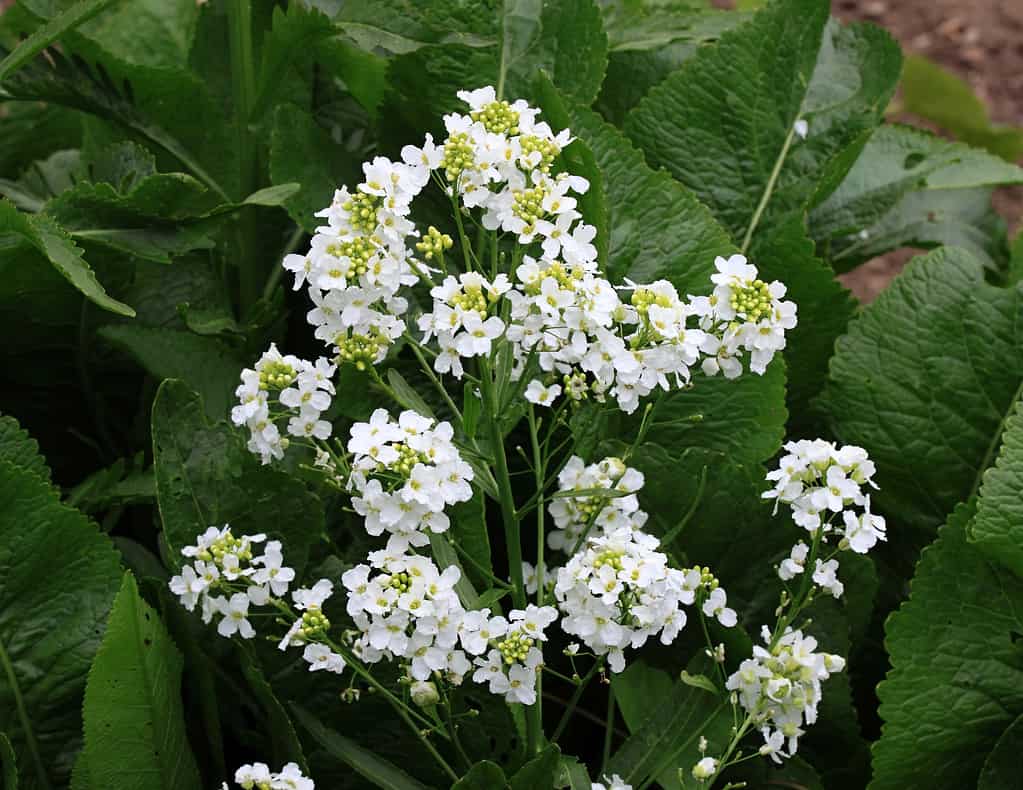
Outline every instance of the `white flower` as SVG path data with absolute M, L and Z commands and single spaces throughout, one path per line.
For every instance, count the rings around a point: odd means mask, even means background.
M 884 518 L 869 512 L 869 501 L 867 501 L 867 511 L 860 515 L 848 510 L 842 513 L 845 526 L 844 536 L 852 550 L 857 553 L 864 554 L 876 545 L 878 540 L 886 541 L 886 527 Z
M 709 595 L 703 604 L 702 609 L 705 615 L 716 617 L 721 624 L 726 627 L 732 627 L 736 625 L 737 621 L 737 617 L 736 612 L 732 609 L 727 607 L 727 596 L 725 591 L 722 587 L 717 587 L 711 591 Z
M 837 576 L 839 564 L 837 560 L 833 559 L 826 561 L 816 559 L 815 568 L 812 578 L 814 582 L 830 593 L 835 598 L 840 598 L 844 591 L 844 586 Z
M 719 763 L 716 759 L 709 757 L 704 757 L 696 763 L 692 769 L 691 773 L 694 778 L 701 782 L 705 781 L 711 777 L 716 773 Z
M 624 781 L 619 774 L 614 774 L 609 777 L 604 775 L 604 782 L 595 782 L 591 783 L 591 790 L 632 790 L 632 786 Z
M 781 579 L 787 581 L 804 572 L 805 567 L 805 563 L 809 548 L 806 544 L 800 541 L 791 549 L 790 557 L 781 562 L 778 569 L 778 574 Z
M 344 658 L 323 644 L 308 644 L 303 651 L 303 659 L 310 664 L 310 671 L 318 671 L 322 670 L 339 674 L 343 673 L 346 666 Z
M 218 632 L 221 636 L 230 637 L 236 633 L 246 640 L 255 637 L 255 630 L 247 619 L 250 602 L 249 597 L 243 593 L 234 593 L 221 608 L 221 613 L 223 617 L 218 626 Z
M 549 406 L 560 396 L 562 389 L 560 385 L 554 384 L 545 387 L 540 380 L 534 379 L 527 386 L 524 395 L 527 401 L 536 405 Z

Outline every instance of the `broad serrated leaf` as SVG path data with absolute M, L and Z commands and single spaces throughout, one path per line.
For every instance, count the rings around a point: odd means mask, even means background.
M 301 706 L 293 703 L 292 707 L 296 719 L 309 733 L 331 756 L 344 762 L 374 786 L 387 790 L 426 790 L 426 786 L 410 776 L 401 769 L 351 740 L 322 724 L 316 717 Z
M 200 785 L 198 769 L 188 743 L 181 694 L 182 657 L 155 611 L 141 599 L 133 574 L 127 572 L 110 614 L 102 644 L 90 669 L 83 708 L 85 740 L 84 754 L 90 785 L 128 790 L 192 790 Z
M 21 174 L 16 181 L 0 179 L 0 195 L 7 198 L 23 211 L 34 213 L 41 211 L 46 202 L 51 198 L 74 186 L 81 161 L 80 152 L 76 149 L 55 151 L 45 159 L 32 162 Z
M 848 334 L 839 339 L 823 401 L 833 432 L 842 442 L 866 447 L 878 468 L 876 480 L 880 488 L 871 496 L 877 511 L 903 525 L 933 532 L 956 504 L 977 490 L 982 473 L 995 458 L 1002 422 L 1018 398 L 1023 375 L 1023 287 L 999 288 L 984 282 L 983 266 L 960 249 L 944 248 L 913 260 L 882 296 L 850 323 Z
M 1001 434 L 1001 448 L 995 464 L 984 473 L 976 515 L 969 528 L 969 536 L 992 561 L 1000 562 L 1023 578 L 1023 412 L 1020 408 L 1021 401 L 1017 400 L 1014 411 L 996 431 L 996 435 Z M 1023 382 L 1019 390 L 1023 393 Z
M 1019 786 L 1019 756 L 1023 747 L 1023 713 L 1005 729 L 986 758 L 977 783 L 977 790 L 1003 790 Z
M 166 379 L 179 379 L 201 394 L 208 419 L 217 420 L 227 417 L 234 400 L 233 393 L 238 384 L 240 372 L 245 366 L 245 360 L 233 349 L 218 339 L 173 329 L 122 324 L 104 326 L 99 331 L 100 337 L 131 356 L 152 376 L 159 381 Z
M 873 134 L 842 182 L 832 194 L 811 212 L 808 224 L 816 242 L 829 244 L 829 257 L 837 271 L 846 271 L 865 259 L 906 243 L 928 241 L 925 233 L 908 226 L 922 215 L 912 208 L 921 198 L 906 200 L 914 193 L 950 190 L 966 190 L 1022 182 L 1023 170 L 983 151 L 941 139 L 922 131 L 902 126 L 883 126 Z M 967 202 L 967 193 L 950 194 L 952 210 L 958 203 Z M 939 230 L 944 218 L 934 217 L 933 221 Z
M 222 422 L 211 424 L 205 418 L 200 396 L 180 381 L 171 379 L 162 384 L 153 405 L 152 430 L 158 504 L 166 540 L 171 551 L 174 565 L 179 564 L 180 548 L 190 544 L 210 525 L 234 524 L 237 534 L 265 533 L 283 542 L 288 564 L 301 574 L 311 545 L 321 538 L 324 527 L 324 512 L 322 502 L 297 479 L 282 472 L 261 465 L 254 455 L 246 450 L 241 433 Z
M 368 0 L 352 0 L 344 3 L 334 19 L 337 28 L 368 52 L 380 51 L 396 55 L 406 54 L 431 45 L 457 45 L 476 48 L 492 47 L 497 44 L 497 32 L 494 25 L 493 12 L 483 4 L 459 2 L 455 0 L 415 0 L 411 2 Z
M 828 4 L 820 0 L 780 0 L 756 14 L 750 22 L 723 35 L 715 45 L 702 49 L 679 70 L 653 89 L 628 117 L 625 128 L 644 151 L 650 164 L 663 167 L 697 193 L 746 250 L 758 228 L 801 211 L 814 196 L 817 182 L 828 175 L 829 162 L 879 120 L 898 79 L 899 48 L 883 31 L 866 26 L 826 25 Z M 810 130 L 804 139 L 795 133 L 795 123 L 802 118 Z
M 62 36 L 113 5 L 116 0 L 78 0 L 42 25 L 23 41 L 5 58 L 0 63 L 0 82 L 40 52 Z
M 122 577 L 117 551 L 82 514 L 60 503 L 56 490 L 34 472 L 0 460 L 0 497 L 5 504 L 0 513 L 0 667 L 0 729 L 11 739 L 21 772 L 21 790 L 39 790 L 67 785 L 81 736 L 81 706 L 88 668 L 99 645 L 106 618 Z
M 976 785 L 982 766 L 1003 731 L 1023 712 L 1023 659 L 1017 641 L 1023 629 L 1020 613 L 1023 600 L 1023 582 L 1008 571 L 987 561 L 966 539 L 966 527 L 976 507 L 972 503 L 960 505 L 940 531 L 937 541 L 923 552 L 912 583 L 909 600 L 887 621 L 886 642 L 893 668 L 878 689 L 883 726 L 881 738 L 873 746 L 873 790 L 955 790 Z
M 605 27 L 608 33 L 610 48 L 606 77 L 595 106 L 605 118 L 617 126 L 622 126 L 628 113 L 650 90 L 689 60 L 701 46 L 714 42 L 724 33 L 747 21 L 750 15 L 742 12 L 708 9 L 704 3 L 695 3 L 700 8 L 673 10 L 667 6 L 655 6 L 649 9 L 622 2 L 630 7 L 627 15 L 638 14 L 637 24 L 627 23 L 617 16 L 609 19 L 605 7 Z M 662 30 L 671 33 L 671 42 L 652 48 L 637 48 L 638 44 L 658 39 Z
M 510 778 L 510 785 L 512 790 L 533 790 L 537 788 L 553 787 L 558 772 L 561 755 L 557 744 L 549 744 L 540 754 L 527 762 Z
M 0 236 L 11 235 L 35 248 L 72 286 L 90 300 L 105 310 L 133 318 L 136 312 L 129 306 L 109 296 L 82 255 L 82 251 L 59 225 L 49 217 L 42 215 L 24 216 L 8 200 L 0 200 Z
M 815 255 L 814 244 L 808 237 L 801 217 L 794 217 L 788 221 L 763 230 L 752 249 L 752 255 L 764 280 L 779 280 L 787 286 L 786 298 L 797 304 L 798 322 L 795 328 L 786 333 L 785 355 L 787 376 L 786 400 L 790 416 L 789 433 L 807 435 L 813 432 L 814 422 L 810 410 L 810 403 L 823 387 L 836 339 L 843 334 L 856 309 L 856 304 L 848 292 L 835 278 L 833 270 Z
M 29 435 L 13 417 L 0 415 L 0 462 L 8 462 L 14 466 L 28 470 L 43 480 L 48 482 L 51 477 L 50 469 L 40 452 L 38 442 Z
M 1017 162 L 1023 155 L 1023 127 L 992 124 L 986 105 L 975 95 L 967 82 L 921 55 L 911 54 L 905 58 L 901 87 L 901 109 L 933 122 L 962 141 L 985 149 L 1009 162 Z

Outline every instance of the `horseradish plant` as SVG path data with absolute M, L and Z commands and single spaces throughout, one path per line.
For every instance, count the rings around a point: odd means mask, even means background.
M 296 455 L 328 485 L 344 492 L 378 546 L 345 572 L 301 586 L 280 542 L 235 525 L 212 526 L 180 551 L 188 562 L 168 586 L 224 638 L 272 637 L 351 701 L 370 689 L 380 694 L 453 782 L 469 765 L 460 744 L 461 719 L 476 712 L 457 703 L 456 688 L 471 682 L 525 710 L 528 755 L 539 753 L 548 742 L 541 716 L 543 674 L 569 675 L 580 691 L 594 676 L 620 673 L 651 638 L 670 646 L 686 627 L 701 629 L 717 680 L 700 680 L 727 695 L 735 718 L 727 741 L 711 742 L 698 730 L 701 758 L 687 769 L 692 781 L 710 786 L 722 771 L 757 754 L 779 762 L 796 754 L 801 734 L 816 720 L 822 682 L 845 667 L 845 658 L 819 651 L 802 613 L 818 595 L 843 596 L 838 557 L 844 550 L 863 554 L 885 538 L 885 521 L 869 509 L 874 467 L 863 449 L 820 440 L 791 442 L 763 496 L 789 508 L 807 536 L 777 568 L 783 587 L 772 624 L 762 626 L 762 642 L 726 676 L 726 645 L 711 641 L 707 621 L 734 628 L 738 618 L 710 567 L 674 567 L 640 509 L 645 476 L 627 463 L 656 422 L 660 394 L 695 386 L 690 369 L 731 379 L 764 373 L 798 319 L 783 282 L 765 282 L 742 254 L 716 260 L 710 296 L 682 296 L 669 281 L 610 283 L 598 268 L 595 230 L 577 209 L 589 181 L 556 165 L 572 138 L 570 129 L 553 130 L 526 101 L 503 102 L 490 86 L 458 93 L 468 112 L 445 115 L 446 138 L 403 148 L 400 162 L 378 157 L 362 165 L 364 181 L 337 190 L 305 254 L 289 254 L 282 263 L 315 305 L 306 318 L 330 353 L 311 362 L 270 347 L 242 376 L 231 421 L 248 431 L 248 449 L 268 465 Z M 451 508 L 489 490 L 499 502 L 511 581 L 487 574 L 498 594 L 490 607 L 459 586 L 464 571 L 431 547 L 450 545 Z M 572 417 L 587 402 L 643 417 L 621 457 L 583 459 L 573 447 Z M 392 398 L 395 414 L 382 407 L 338 438 L 324 417 L 340 379 L 363 370 Z M 385 381 L 375 367 L 397 354 L 409 354 L 454 419 L 438 421 L 403 377 Z M 505 440 L 520 419 L 527 423 L 530 451 L 523 456 L 534 481 L 528 501 L 515 498 Z M 458 239 L 412 222 L 415 201 L 432 188 L 449 200 Z M 279 775 L 260 764 L 240 768 L 234 778 L 243 787 L 313 787 L 290 763 Z M 558 654 L 550 649 L 551 632 L 559 628 L 575 640 Z M 394 664 L 397 688 L 377 669 Z M 572 704 L 554 733 L 555 742 L 574 712 Z M 632 788 L 615 774 L 609 786 Z

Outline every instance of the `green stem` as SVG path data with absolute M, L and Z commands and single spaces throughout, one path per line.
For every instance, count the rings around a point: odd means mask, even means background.
M 228 21 L 236 148 L 238 154 L 240 191 L 243 196 L 252 193 L 258 180 L 254 147 L 248 124 L 255 95 L 255 66 L 253 53 L 251 0 L 226 0 Z M 243 316 L 261 296 L 264 282 L 259 259 L 253 245 L 255 230 L 251 209 L 242 208 L 237 220 L 235 253 L 239 270 L 240 288 L 240 303 Z
M 601 775 L 605 774 L 609 763 L 614 730 L 614 723 L 616 707 L 614 691 L 613 687 L 609 688 L 607 712 L 605 726 L 601 768 Z
M 537 563 L 536 567 L 537 587 L 537 605 L 542 607 L 545 597 L 545 582 L 544 561 L 545 535 L 544 488 L 546 473 L 546 460 L 543 456 L 538 436 L 538 428 L 532 403 L 527 411 L 533 454 L 533 461 L 535 484 L 537 488 L 536 516 L 537 526 Z
M 263 299 L 269 299 L 272 295 L 282 277 L 285 270 L 282 264 L 278 263 L 272 269 L 262 293 Z M 297 226 L 288 240 L 283 251 L 280 256 L 281 259 L 294 252 L 302 238 L 305 236 L 305 231 L 301 226 Z
M 795 134 L 795 124 L 793 124 L 786 138 L 777 158 L 758 205 L 746 231 L 740 251 L 744 254 L 748 251 L 754 232 L 768 204 L 779 175 Z
M 551 738 L 551 742 L 557 742 L 560 738 L 572 717 L 572 716 L 585 689 L 597 672 L 601 665 L 600 661 L 595 661 L 591 668 L 583 678 L 579 681 Z
M 0 644 L 0 662 L 7 677 L 8 684 L 11 689 L 18 717 L 25 739 L 27 747 L 39 778 L 39 786 L 45 790 L 53 790 L 43 763 L 33 729 L 27 713 L 18 682 L 8 655 L 1 642 Z
M 451 196 L 453 211 L 459 237 L 459 243 L 462 250 L 465 264 L 465 271 L 468 272 L 473 270 L 469 243 L 464 229 L 458 197 L 457 182 L 451 186 L 452 194 Z

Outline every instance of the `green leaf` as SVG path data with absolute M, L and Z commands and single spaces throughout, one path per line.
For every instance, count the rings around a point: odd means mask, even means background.
M 434 419 L 434 414 L 430 408 L 415 389 L 411 386 L 397 369 L 391 368 L 387 370 L 387 381 L 397 401 L 404 407 L 424 416 Z
M 787 376 L 787 405 L 791 418 L 789 434 L 812 434 L 816 428 L 811 418 L 810 401 L 820 393 L 826 379 L 829 359 L 833 356 L 836 339 L 844 333 L 857 305 L 845 288 L 835 279 L 833 270 L 816 256 L 813 242 L 807 236 L 802 217 L 795 217 L 764 230 L 752 249 L 752 256 L 758 265 L 761 277 L 768 281 L 778 279 L 788 288 L 786 297 L 798 306 L 798 325 L 786 334 L 785 356 Z
M 375 786 L 387 790 L 426 790 L 425 786 L 394 765 L 377 756 L 370 751 L 322 724 L 319 720 L 300 705 L 293 703 L 292 706 L 296 719 L 329 754 L 347 764 L 357 773 Z
M 287 182 L 264 188 L 249 195 L 243 200 L 242 205 L 273 207 L 281 206 L 300 191 L 301 185 L 296 182 Z
M 814 195 L 817 183 L 828 174 L 829 162 L 879 120 L 898 77 L 899 53 L 897 45 L 881 30 L 867 26 L 826 26 L 829 4 L 821 0 L 780 0 L 756 14 L 750 22 L 723 35 L 715 45 L 704 48 L 648 94 L 628 117 L 625 128 L 653 166 L 662 166 L 697 193 L 746 250 L 758 226 L 765 227 L 803 209 Z M 796 135 L 794 124 L 800 118 L 809 124 L 805 140 Z
M 609 41 L 609 48 L 612 53 L 624 51 L 660 49 L 680 39 L 689 39 L 693 34 L 694 20 L 704 15 L 725 16 L 725 12 L 707 12 L 707 4 L 698 0 L 678 0 L 648 4 L 633 3 L 628 0 L 606 0 L 603 4 L 603 18 Z
M 921 193 L 934 192 L 933 197 L 949 197 L 952 211 L 965 199 L 965 193 L 941 194 L 946 190 L 967 190 L 1023 182 L 1023 170 L 977 149 L 946 141 L 919 130 L 901 126 L 883 126 L 873 134 L 843 181 L 831 195 L 811 212 L 809 220 L 811 232 L 818 243 L 829 242 L 831 262 L 837 271 L 846 271 L 866 259 L 906 243 L 929 240 L 920 230 L 908 226 L 921 215 L 913 206 L 921 200 Z M 940 227 L 945 218 L 935 217 L 932 223 Z
M 678 681 L 651 711 L 651 698 L 631 699 L 622 705 L 622 711 L 644 704 L 647 714 L 637 723 L 626 719 L 632 733 L 613 756 L 607 768 L 607 774 L 620 774 L 625 782 L 637 787 L 653 776 L 665 790 L 676 790 L 681 787 L 678 777 L 678 768 L 690 769 L 699 759 L 698 741 L 701 736 L 706 737 L 712 754 L 721 752 L 727 744 L 732 724 L 731 709 L 726 700 Z M 615 677 L 613 687 L 617 699 L 621 702 L 647 684 L 621 683 Z M 699 656 L 689 667 L 698 673 L 705 670 L 706 661 Z
M 0 496 L 5 504 L 0 514 L 0 728 L 11 741 L 21 769 L 21 790 L 36 790 L 66 786 L 81 738 L 81 706 L 88 668 L 99 645 L 109 609 L 121 580 L 118 554 L 87 518 L 60 503 L 57 492 L 36 473 L 0 460 Z
M 23 171 L 16 182 L 0 178 L 0 195 L 6 197 L 20 209 L 32 213 L 38 213 L 50 198 L 74 186 L 81 161 L 80 153 L 77 149 L 56 151 L 45 159 L 32 162 Z
M 823 400 L 834 434 L 843 442 L 866 447 L 878 469 L 876 480 L 881 489 L 871 496 L 877 511 L 899 523 L 932 533 L 956 504 L 978 489 L 981 474 L 994 459 L 1003 420 L 1018 398 L 1023 375 L 1023 357 L 1017 352 L 1023 342 L 1023 287 L 1003 289 L 985 283 L 982 265 L 960 249 L 944 248 L 913 260 L 885 292 L 850 324 L 848 334 L 839 339 Z
M 497 41 L 493 24 L 493 12 L 483 4 L 466 3 L 449 0 L 410 3 L 393 0 L 351 0 L 345 2 L 334 20 L 338 28 L 362 48 L 371 52 L 379 50 L 397 55 L 410 53 L 429 45 L 456 45 L 477 48 L 494 46 Z
M 135 311 L 127 305 L 109 296 L 82 256 L 82 251 L 59 225 L 51 219 L 43 215 L 26 216 L 19 213 L 12 203 L 6 200 L 0 200 L 0 239 L 5 234 L 12 234 L 33 247 L 50 262 L 57 271 L 88 299 L 104 309 L 125 316 L 134 317 Z
M 117 0 L 79 0 L 41 26 L 31 35 L 19 44 L 17 48 L 0 62 L 0 82 L 40 52 L 62 36 L 110 7 Z
M 1019 785 L 1019 757 L 1023 744 L 1023 713 L 1001 734 L 985 761 L 977 785 L 977 790 L 1005 790 Z
M 0 769 L 2 769 L 3 785 L 5 790 L 18 790 L 18 780 L 16 759 L 12 745 L 6 734 L 0 731 Z
M 1023 419 L 1022 400 L 1017 400 L 1014 411 L 996 431 L 1002 438 L 1000 451 L 995 464 L 984 473 L 976 515 L 969 529 L 970 539 L 993 561 L 1000 562 L 1023 578 Z M 1019 389 L 1023 393 L 1023 382 Z
M 84 750 L 90 784 L 99 787 L 115 787 L 127 790 L 192 790 L 200 785 L 198 770 L 187 741 L 181 693 L 182 658 L 155 611 L 141 599 L 133 575 L 127 572 L 113 606 L 103 641 L 90 670 L 83 709 L 85 740 Z
M 122 324 L 101 327 L 98 333 L 103 339 L 129 354 L 151 375 L 159 381 L 172 378 L 180 379 L 202 395 L 207 417 L 213 420 L 226 419 L 235 400 L 233 394 L 245 363 L 237 351 L 219 340 L 180 330 Z
M 986 106 L 973 92 L 968 83 L 957 76 L 920 55 L 912 54 L 905 58 L 901 86 L 902 109 L 917 116 L 933 122 L 962 141 L 985 149 L 1009 162 L 1014 162 L 1023 157 L 1023 127 L 992 124 Z
M 605 118 L 617 126 L 622 126 L 628 113 L 652 88 L 678 69 L 704 45 L 714 42 L 724 33 L 747 21 L 751 15 L 742 12 L 707 9 L 705 3 L 696 3 L 700 8 L 687 8 L 684 1 L 679 11 L 669 6 L 637 7 L 628 2 L 629 11 L 621 15 L 609 15 L 610 8 L 605 7 L 605 25 L 611 47 L 606 77 L 595 106 Z M 638 44 L 651 43 L 661 35 L 660 30 L 670 34 L 671 42 L 651 48 L 637 48 Z
M 683 669 L 680 675 L 680 679 L 683 684 L 693 687 L 705 690 L 713 694 L 719 694 L 719 689 L 707 676 L 702 674 L 694 675 Z
M 510 783 L 512 790 L 532 790 L 539 788 L 554 787 L 561 760 L 560 750 L 556 744 L 549 744 L 540 754 L 524 764 L 511 778 Z
M 554 786 L 560 790 L 592 790 L 592 783 L 586 766 L 574 757 L 562 755 L 558 774 Z
M 320 538 L 324 529 L 324 512 L 322 502 L 298 480 L 280 471 L 261 465 L 256 457 L 245 449 L 241 433 L 222 422 L 210 424 L 204 416 L 201 398 L 180 381 L 170 379 L 161 385 L 153 405 L 152 422 L 153 449 L 159 511 L 174 567 L 180 564 L 177 553 L 210 525 L 235 524 L 239 533 L 253 534 L 263 532 L 283 542 L 288 562 L 301 575 L 311 545 Z
M 682 292 L 709 293 L 715 257 L 735 253 L 735 248 L 725 231 L 690 191 L 664 173 L 647 168 L 642 156 L 622 133 L 602 120 L 593 112 L 576 103 L 568 107 L 571 130 L 593 151 L 602 174 L 608 212 L 609 260 L 606 270 L 611 282 L 617 284 L 625 277 L 643 283 L 662 278 L 670 281 Z
M 241 656 L 240 665 L 248 685 L 259 704 L 262 708 L 266 718 L 266 729 L 271 748 L 269 756 L 272 765 L 282 765 L 288 762 L 296 762 L 305 774 L 309 772 L 301 742 L 286 709 L 277 697 L 266 678 L 253 649 L 247 644 L 240 644 L 238 649 Z
M 0 462 L 8 462 L 13 466 L 23 468 L 33 473 L 46 482 L 50 481 L 51 473 L 46 461 L 40 453 L 38 442 L 34 439 L 21 427 L 15 418 L 7 416 L 0 416 Z
M 950 790 L 976 786 L 984 761 L 1002 732 L 1023 712 L 1023 665 L 1017 640 L 1023 629 L 1020 613 L 1023 600 L 1023 582 L 1006 570 L 989 562 L 966 538 L 966 527 L 976 508 L 973 503 L 958 506 L 940 532 L 937 541 L 923 552 L 910 591 L 910 598 L 886 624 L 886 643 L 893 668 L 878 689 L 883 730 L 873 749 L 874 776 L 870 790 Z
M 487 527 L 485 496 L 480 492 L 474 492 L 473 498 L 466 502 L 459 503 L 450 508 L 449 514 L 451 522 L 451 539 L 458 542 L 458 547 L 475 562 L 464 564 L 463 569 L 478 589 L 485 589 L 491 585 L 491 577 L 485 574 L 493 575 L 491 549 Z M 487 574 L 482 573 L 475 565 L 480 566 Z
M 484 759 L 472 766 L 469 771 L 452 786 L 451 790 L 501 790 L 509 786 L 504 772 L 500 766 Z
M 540 0 L 513 0 L 504 4 L 502 39 L 498 84 L 505 86 L 504 95 L 508 98 L 528 97 L 536 74 L 544 70 L 560 91 L 586 105 L 591 104 L 599 91 L 606 71 L 608 41 L 602 25 L 600 9 L 593 0 L 561 0 L 553 3 Z
M 281 105 L 275 112 L 270 148 L 270 172 L 273 183 L 297 182 L 301 184 L 301 189 L 284 204 L 293 220 L 308 232 L 313 232 L 320 222 L 313 214 L 330 204 L 334 191 L 339 184 L 353 181 L 358 175 L 352 164 L 353 157 L 347 151 L 332 140 L 328 132 L 318 124 L 309 113 L 293 105 Z
M 1007 283 L 1012 284 L 1017 283 L 1023 280 L 1023 232 L 1017 234 L 1015 240 L 1013 241 L 1009 269 L 1007 273 Z

